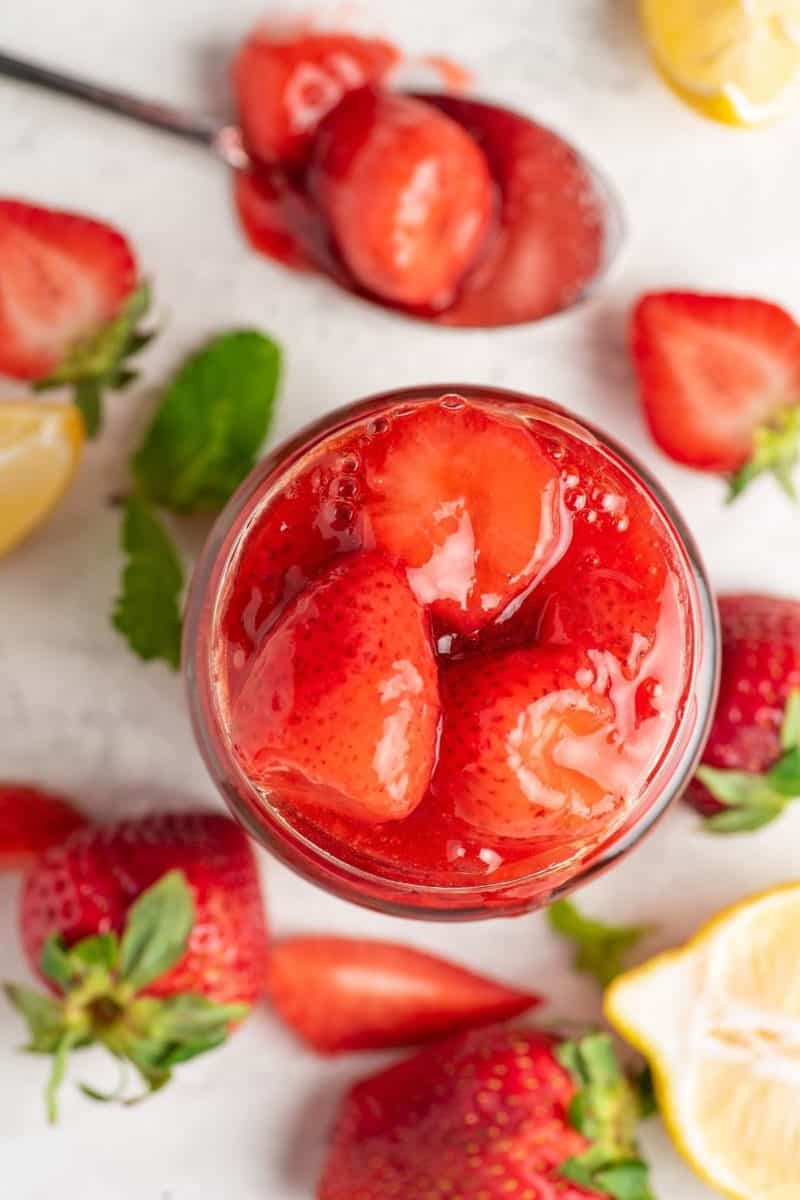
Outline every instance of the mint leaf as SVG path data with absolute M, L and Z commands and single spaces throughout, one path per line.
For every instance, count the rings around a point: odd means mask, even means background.
M 252 468 L 270 426 L 280 371 L 280 351 L 273 341 L 259 332 L 248 330 L 222 334 L 188 359 L 166 390 L 157 413 L 131 465 L 141 492 L 152 500 L 176 512 L 212 511 L 221 508 Z
M 120 977 L 138 991 L 171 968 L 185 953 L 195 918 L 195 909 L 192 893 L 182 872 L 174 870 L 164 875 L 158 882 L 142 893 L 128 911 L 120 948 Z
M 137 377 L 137 373 L 129 368 L 129 360 L 146 346 L 155 334 L 138 328 L 138 323 L 150 307 L 150 289 L 147 281 L 142 281 L 127 299 L 118 315 L 89 337 L 75 344 L 65 358 L 49 376 L 33 385 L 38 392 L 71 384 L 74 389 L 73 400 L 81 412 L 88 438 L 94 437 L 100 429 L 102 421 L 102 396 L 105 389 L 121 390 Z
M 123 572 L 121 592 L 115 600 L 111 623 L 128 641 L 132 649 L 144 660 L 163 659 L 175 669 L 179 666 L 182 623 L 179 602 L 183 584 L 183 571 L 176 551 L 152 507 L 141 497 L 133 496 L 126 502 L 122 534 L 123 548 L 127 555 L 127 562 Z
M 576 948 L 574 963 L 577 970 L 593 976 L 603 988 L 607 986 L 624 968 L 625 954 L 634 947 L 650 929 L 642 926 L 614 926 L 583 916 L 575 904 L 567 900 L 559 900 L 548 906 L 547 915 L 551 928 L 562 937 L 574 943 Z

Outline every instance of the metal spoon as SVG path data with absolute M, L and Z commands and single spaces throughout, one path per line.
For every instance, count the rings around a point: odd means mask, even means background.
M 145 100 L 0 51 L 0 75 L 39 86 L 171 134 L 209 149 L 228 166 L 236 170 L 245 169 L 252 165 L 239 128 L 214 116 L 188 111 L 163 103 Z M 606 219 L 603 257 L 595 274 L 574 297 L 560 308 L 535 317 L 523 318 L 523 323 L 545 319 L 550 315 L 578 306 L 590 296 L 607 275 L 625 240 L 626 226 L 623 207 L 614 188 L 596 165 L 575 150 L 592 180 L 598 196 L 602 198 Z M 327 271 L 341 286 L 365 299 L 383 306 L 379 300 L 350 285 L 339 274 Z

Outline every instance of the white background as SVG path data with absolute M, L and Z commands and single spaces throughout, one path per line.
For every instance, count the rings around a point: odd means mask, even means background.
M 581 310 L 530 328 L 490 332 L 451 332 L 409 323 L 337 293 L 324 281 L 290 275 L 247 251 L 232 216 L 226 170 L 203 151 L 17 84 L 0 83 L 0 192 L 111 218 L 130 234 L 155 287 L 166 328 L 145 359 L 145 387 L 114 399 L 105 433 L 86 453 L 79 481 L 44 531 L 0 564 L 0 774 L 63 787 L 100 817 L 215 799 L 190 736 L 180 683 L 165 667 L 137 662 L 109 627 L 107 615 L 119 571 L 118 516 L 106 499 L 125 484 L 125 460 L 153 404 L 150 392 L 198 341 L 225 326 L 257 324 L 282 341 L 287 365 L 275 439 L 343 402 L 378 389 L 430 380 L 465 379 L 542 393 L 597 421 L 644 457 L 682 505 L 719 589 L 759 588 L 800 595 L 799 517 L 766 480 L 729 511 L 717 481 L 683 471 L 656 453 L 640 423 L 624 342 L 626 310 L 641 290 L 672 285 L 762 294 L 800 312 L 798 121 L 756 135 L 727 130 L 698 119 L 666 93 L 645 59 L 629 0 L 385 0 L 361 6 L 362 26 L 388 35 L 413 52 L 445 51 L 475 71 L 482 92 L 555 125 L 598 160 L 624 195 L 632 231 L 624 256 L 601 294 Z M 381 1057 L 324 1063 L 299 1050 L 266 1012 L 259 1012 L 227 1048 L 183 1068 L 173 1088 L 133 1111 L 96 1108 L 65 1087 L 62 1123 L 54 1133 L 44 1126 L 41 1098 L 44 1064 L 14 1052 L 22 1031 L 15 1014 L 0 1006 L 0 1191 L 11 1200 L 302 1200 L 311 1197 L 326 1131 L 340 1088 Z M 238 37 L 264 9 L 252 0 L 16 0 L 0 10 L 0 45 L 92 77 L 179 103 L 221 111 L 227 103 L 226 60 Z M 708 914 L 749 892 L 796 876 L 800 807 L 762 833 L 719 841 L 698 832 L 690 812 L 677 806 L 633 857 L 582 894 L 592 913 L 657 924 L 646 952 L 680 941 Z M 450 928 L 390 920 L 336 901 L 265 861 L 272 924 L 277 931 L 331 929 L 406 940 L 549 993 L 554 1013 L 597 1016 L 595 987 L 570 972 L 566 950 L 549 935 L 540 916 Z M 659 1200 L 706 1200 L 711 1194 L 684 1169 L 655 1120 L 644 1133 Z M 16 878 L 0 877 L 0 977 L 27 978 L 15 928 Z M 89 1058 L 79 1068 L 103 1080 L 103 1066 Z M 188 549 L 203 535 L 199 528 L 186 534 Z

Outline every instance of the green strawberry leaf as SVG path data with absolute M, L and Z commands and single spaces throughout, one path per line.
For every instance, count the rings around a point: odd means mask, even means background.
M 116 935 L 112 932 L 89 936 L 71 947 L 68 953 L 68 959 L 81 974 L 85 973 L 87 968 L 100 968 L 107 972 L 112 971 L 117 965 L 119 957 L 119 943 Z
M 139 330 L 138 324 L 148 311 L 150 304 L 150 289 L 147 281 L 142 281 L 129 296 L 118 315 L 89 337 L 78 342 L 51 374 L 33 386 L 40 391 L 73 384 L 75 403 L 82 413 L 87 436 L 94 437 L 102 424 L 102 396 L 106 389 L 122 389 L 137 376 L 127 365 L 129 359 L 140 352 L 154 336 L 154 332 Z
M 766 779 L 771 789 L 789 799 L 800 797 L 800 746 L 793 749 L 787 750 L 779 761 L 767 772 Z
M 55 1049 L 51 1071 L 45 1093 L 47 1117 L 50 1124 L 56 1124 L 58 1115 L 57 1100 L 58 1092 L 65 1076 L 67 1063 L 70 1052 L 80 1040 L 80 1035 L 74 1030 L 67 1030 L 60 1039 Z
M 43 946 L 40 961 L 40 967 L 42 974 L 56 984 L 63 992 L 67 990 L 71 984 L 75 974 L 75 968 L 63 939 L 58 935 L 54 934 L 47 938 Z
M 729 479 L 728 503 L 733 502 L 749 485 L 756 478 L 766 472 L 772 473 L 791 501 L 798 500 L 793 474 L 800 455 L 800 405 L 778 411 L 769 423 L 755 430 L 753 454 L 748 462 Z
M 151 887 L 141 894 L 129 910 L 120 946 L 120 978 L 137 991 L 146 986 L 165 973 L 184 956 L 195 918 L 195 911 L 192 893 L 182 872 L 170 871 Z
M 800 748 L 800 689 L 793 689 L 788 696 L 781 731 L 781 747 L 784 752 L 791 751 Z
M 624 968 L 625 955 L 650 931 L 646 926 L 612 926 L 584 916 L 573 902 L 561 899 L 551 904 L 547 911 L 547 918 L 552 929 L 563 938 L 574 943 L 576 949 L 574 964 L 577 970 L 593 976 L 603 988 L 607 986 Z
M 34 1053 L 52 1053 L 65 1033 L 64 1016 L 61 1005 L 57 999 L 22 985 L 4 984 L 4 991 L 9 1001 L 25 1019 L 30 1035 L 30 1041 L 25 1048 Z
M 183 513 L 216 510 L 222 506 L 253 467 L 271 421 L 280 372 L 280 351 L 273 341 L 257 331 L 249 330 L 221 334 L 187 360 L 167 389 L 141 447 L 132 460 L 134 476 L 143 495 L 169 509 Z
M 562 1043 L 556 1052 L 558 1060 L 572 1076 L 577 1089 L 568 1110 L 571 1124 L 590 1142 L 586 1150 L 565 1160 L 558 1169 L 561 1175 L 589 1191 L 610 1196 L 617 1200 L 653 1200 L 649 1186 L 646 1166 L 638 1156 L 635 1135 L 640 1106 L 637 1092 L 620 1069 L 610 1036 L 595 1032 L 575 1041 Z
M 128 641 L 132 649 L 144 660 L 163 659 L 176 670 L 179 666 L 182 623 L 179 600 L 183 585 L 183 572 L 177 552 L 154 511 L 147 501 L 138 496 L 132 496 L 126 501 L 122 535 L 123 547 L 127 555 L 127 562 L 123 572 L 121 592 L 116 598 L 112 615 L 112 624 Z
M 716 813 L 704 819 L 703 828 L 707 831 L 714 834 L 727 834 L 756 831 L 771 823 L 783 810 L 783 805 L 772 809 L 765 808 L 741 809 L 733 808 Z

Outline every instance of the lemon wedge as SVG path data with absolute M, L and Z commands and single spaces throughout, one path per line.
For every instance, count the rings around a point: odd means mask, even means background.
M 679 1150 L 708 1185 L 737 1200 L 797 1200 L 800 1195 L 800 883 L 768 891 L 721 913 L 680 950 L 669 952 L 617 978 L 606 992 L 605 1013 L 611 1024 L 649 1059 L 662 1115 Z
M 641 0 L 641 13 L 645 31 L 655 62 L 670 87 L 694 108 L 709 117 L 729 124 L 750 127 L 774 120 L 787 110 L 800 79 L 800 0 Z
M 82 417 L 75 406 L 33 401 L 0 402 L 0 555 L 9 550 L 41 523 L 66 490 L 78 464 L 84 435 Z

